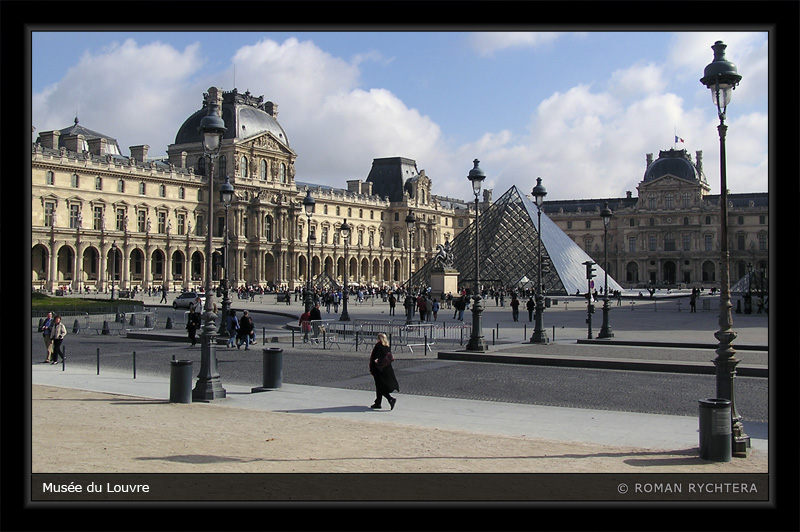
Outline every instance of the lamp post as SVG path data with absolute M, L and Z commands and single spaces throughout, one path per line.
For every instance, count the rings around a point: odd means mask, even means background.
M 311 289 L 311 242 L 312 238 L 311 223 L 311 219 L 313 215 L 315 206 L 315 201 L 311 194 L 310 190 L 307 190 L 306 196 L 303 200 L 303 205 L 308 222 L 307 227 L 307 239 L 308 243 L 307 260 L 307 275 L 304 299 L 305 311 L 309 313 L 313 305 L 313 297 Z
M 603 309 L 603 319 L 601 329 L 598 334 L 598 338 L 613 338 L 614 334 L 609 324 L 609 308 L 608 285 L 608 243 L 607 241 L 608 229 L 613 213 L 606 202 L 600 214 L 604 225 L 604 270 L 605 274 L 604 287 L 605 291 Z
M 475 250 L 474 254 L 475 266 L 475 277 L 472 312 L 472 327 L 471 336 L 466 348 L 469 351 L 480 351 L 484 352 L 488 351 L 488 345 L 485 340 L 482 329 L 482 314 L 483 310 L 482 299 L 480 292 L 479 266 L 480 262 L 479 245 L 480 230 L 479 221 L 479 196 L 483 180 L 486 178 L 485 174 L 479 166 L 479 159 L 473 160 L 474 166 L 468 173 L 468 178 L 471 182 L 475 199 Z
M 229 295 L 229 282 L 228 275 L 229 267 L 228 248 L 229 244 L 228 229 L 228 211 L 234 195 L 234 188 L 230 181 L 229 176 L 225 176 L 225 181 L 220 187 L 220 200 L 223 204 L 225 209 L 225 219 L 223 253 L 223 261 L 224 275 L 221 281 L 223 293 L 222 310 L 222 317 L 219 329 L 219 334 L 223 335 L 227 333 L 227 317 L 230 309 L 231 301 Z
M 343 223 L 340 227 L 340 235 L 344 242 L 344 269 L 343 276 L 344 288 L 342 298 L 343 309 L 340 317 L 340 321 L 350 321 L 347 305 L 349 295 L 348 276 L 349 263 L 348 252 L 348 244 L 351 228 L 346 219 L 345 218 Z
M 219 106 L 213 99 L 209 104 L 208 114 L 200 122 L 199 130 L 203 138 L 203 155 L 210 158 L 208 185 L 208 212 L 205 261 L 205 302 L 204 323 L 201 335 L 201 366 L 196 385 L 192 393 L 192 401 L 206 401 L 226 397 L 226 392 L 222 387 L 217 367 L 215 338 L 216 334 L 215 320 L 218 316 L 214 313 L 212 283 L 212 234 L 213 220 L 212 222 L 214 196 L 213 191 L 213 178 L 214 162 L 219 155 L 221 147 L 223 134 L 226 130 L 224 122 L 219 113 Z
M 111 286 L 111 296 L 110 298 L 113 302 L 114 298 L 114 290 L 116 271 L 117 250 L 117 246 L 115 242 L 112 242 L 111 248 L 112 252 L 112 263 Z
M 713 104 L 717 107 L 720 122 L 718 128 L 720 143 L 720 171 L 721 191 L 720 202 L 721 218 L 720 222 L 721 262 L 719 329 L 714 336 L 720 343 L 716 351 L 717 357 L 714 361 L 716 368 L 716 389 L 718 398 L 731 400 L 732 446 L 733 456 L 746 457 L 751 439 L 745 434 L 741 419 L 736 409 L 734 389 L 735 369 L 739 361 L 735 356 L 735 351 L 731 344 L 738 336 L 732 329 L 733 322 L 731 310 L 732 306 L 730 297 L 728 235 L 728 211 L 725 140 L 727 129 L 725 122 L 727 105 L 731 102 L 732 91 L 742 78 L 738 73 L 736 66 L 725 58 L 726 45 L 721 41 L 716 41 L 712 48 L 714 52 L 714 60 L 704 68 L 704 77 L 699 81 L 711 91 Z
M 541 225 L 541 211 L 543 202 L 547 192 L 545 188 L 541 183 L 543 178 L 537 176 L 537 185 L 531 190 L 537 206 L 538 230 L 538 249 L 537 256 L 538 260 L 537 277 L 537 292 L 535 298 L 535 326 L 534 331 L 530 339 L 530 343 L 549 344 L 549 339 L 542 323 L 542 315 L 544 311 L 542 276 L 542 257 L 541 246 L 542 242 Z
M 404 305 L 406 309 L 406 324 L 411 326 L 412 322 L 414 305 L 414 299 L 411 293 L 412 265 L 412 238 L 415 228 L 416 219 L 411 209 L 409 209 L 408 214 L 405 219 L 409 236 L 408 242 L 409 254 L 409 274 Z

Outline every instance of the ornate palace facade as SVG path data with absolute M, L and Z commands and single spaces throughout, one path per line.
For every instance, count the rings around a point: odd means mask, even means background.
M 106 291 L 112 286 L 144 289 L 166 285 L 171 292 L 205 285 L 205 239 L 210 215 L 215 259 L 224 243 L 227 210 L 219 201 L 219 187 L 228 176 L 236 191 L 228 212 L 228 273 L 216 259 L 212 274 L 215 280 L 226 277 L 233 286 L 254 285 L 293 288 L 306 283 L 309 251 L 312 278 L 343 281 L 346 264 L 348 281 L 364 285 L 395 286 L 409 279 L 409 253 L 414 273 L 435 256 L 436 246 L 452 239 L 474 220 L 474 202 L 433 195 L 431 178 L 410 159 L 399 157 L 375 159 L 366 179 L 350 179 L 342 189 L 297 181 L 294 168 L 297 156 L 277 118 L 277 104 L 234 90 L 225 93 L 213 87 L 203 97 L 201 108 L 181 125 L 165 159 L 148 160 L 148 145 L 130 146 L 130 156 L 123 156 L 115 139 L 79 125 L 40 133 L 32 148 L 32 287 L 50 292 L 60 287 Z M 719 196 L 709 195 L 699 152 L 696 164 L 682 151 L 670 150 L 649 161 L 636 197 L 544 202 L 544 212 L 603 268 L 603 225 L 598 213 L 607 201 L 614 214 L 609 231 L 608 273 L 624 287 L 643 287 L 652 283 L 714 285 L 719 283 Z M 768 194 L 729 194 L 729 228 L 732 282 L 745 275 L 749 264 L 756 269 L 767 267 Z M 213 172 L 214 212 L 208 213 L 209 170 L 197 128 L 212 101 L 217 103 L 227 130 Z M 309 189 L 317 204 L 310 220 L 304 213 L 302 201 Z M 345 218 L 352 229 L 347 251 L 338 231 Z M 404 219 L 411 209 L 417 218 L 415 231 L 409 236 Z M 480 209 L 490 206 L 492 191 L 485 189 Z M 467 182 L 468 163 L 463 176 L 453 177 Z

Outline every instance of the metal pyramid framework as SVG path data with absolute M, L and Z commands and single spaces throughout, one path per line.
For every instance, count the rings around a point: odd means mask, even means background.
M 482 287 L 535 288 L 538 278 L 538 251 L 539 239 L 537 211 L 538 206 L 513 186 L 480 215 L 480 231 L 479 248 L 480 256 L 479 279 Z M 542 282 L 545 294 L 554 295 L 569 295 L 587 292 L 588 286 L 584 262 L 593 260 L 542 211 L 541 223 L 542 241 Z M 473 288 L 475 279 L 475 222 L 462 231 L 451 243 L 454 260 L 453 266 L 459 273 L 459 287 Z M 411 278 L 412 286 L 429 285 L 435 261 L 430 261 Z M 595 269 L 594 288 L 600 293 L 603 289 L 605 272 L 597 265 Z M 608 279 L 609 290 L 624 290 L 610 275 Z

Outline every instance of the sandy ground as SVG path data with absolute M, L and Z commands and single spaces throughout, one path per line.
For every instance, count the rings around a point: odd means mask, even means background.
M 262 412 L 206 403 L 180 404 L 159 400 L 36 385 L 32 387 L 32 473 L 375 473 L 688 473 L 768 473 L 767 455 L 752 449 L 749 458 L 733 458 L 731 462 L 712 462 L 699 459 L 697 448 L 667 450 L 618 447 L 512 437 L 369 422 L 323 418 L 310 414 Z

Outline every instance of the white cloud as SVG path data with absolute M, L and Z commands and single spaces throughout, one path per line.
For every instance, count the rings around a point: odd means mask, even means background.
M 130 39 L 121 44 L 113 44 L 101 53 L 85 53 L 77 65 L 71 68 L 61 81 L 32 97 L 32 120 L 37 132 L 68 127 L 77 115 L 81 125 L 118 139 L 123 154 L 127 154 L 129 146 L 143 144 L 151 145 L 151 153 L 166 153 L 167 144 L 172 142 L 179 126 L 199 105 L 201 95 L 192 103 L 187 102 L 188 81 L 202 65 L 199 43 L 187 46 L 182 52 L 158 42 L 140 46 Z
M 533 48 L 552 43 L 559 38 L 562 34 L 557 32 L 479 32 L 470 34 L 469 39 L 470 46 L 481 56 L 490 56 L 499 51 L 512 48 Z

